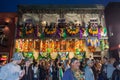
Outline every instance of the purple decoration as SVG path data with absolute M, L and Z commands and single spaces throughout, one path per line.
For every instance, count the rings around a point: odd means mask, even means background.
M 35 36 L 36 37 L 38 37 L 39 27 L 40 26 L 36 25 Z
M 82 38 L 82 30 L 80 28 L 80 38 Z
M 101 31 L 99 27 L 98 29 L 98 39 L 102 38 L 101 37 Z
M 88 38 L 86 38 L 86 43 L 88 47 L 89 45 Z
M 60 38 L 61 37 L 60 33 L 61 34 L 60 28 L 59 30 L 58 28 L 56 32 L 58 37 Z

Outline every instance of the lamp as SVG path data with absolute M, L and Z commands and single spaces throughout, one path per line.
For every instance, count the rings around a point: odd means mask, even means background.
M 8 24 L 11 22 L 11 18 L 5 18 L 5 23 Z

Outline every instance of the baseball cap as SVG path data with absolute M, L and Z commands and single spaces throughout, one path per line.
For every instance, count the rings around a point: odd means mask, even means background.
M 12 60 L 21 60 L 25 58 L 23 56 L 22 53 L 19 53 L 17 52 L 13 54 Z

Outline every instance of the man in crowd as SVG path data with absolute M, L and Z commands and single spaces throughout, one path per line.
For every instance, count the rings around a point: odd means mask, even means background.
M 89 60 L 87 61 L 87 65 L 85 69 L 85 80 L 95 80 L 93 70 L 92 69 L 93 65 L 93 61 Z
M 24 71 L 25 69 L 25 74 L 21 80 L 33 80 L 34 76 L 34 73 L 32 67 L 33 69 L 33 64 L 31 63 L 31 59 L 26 58 L 25 60 Z
M 103 57 L 103 61 L 102 66 L 100 71 L 99 80 L 107 80 L 107 70 L 108 60 L 110 60 L 106 57 Z
M 23 70 L 21 70 L 20 66 L 17 64 L 20 64 L 22 60 L 23 58 L 24 60 L 24 58 L 21 53 L 14 53 L 12 58 L 12 62 L 9 63 L 1 67 L 0 74 L 0 80 L 20 80 L 23 76 L 25 73 L 25 71 Z
M 112 79 L 110 80 L 120 80 L 120 62 L 116 61 L 113 65 L 116 69 L 113 71 L 112 75 Z
M 70 64 L 70 68 L 66 70 L 63 76 L 62 80 L 76 80 L 76 78 L 74 74 L 75 72 L 79 70 L 80 63 L 78 59 L 76 58 L 72 58 Z
M 115 67 L 113 65 L 116 60 L 115 58 L 111 58 L 110 57 L 109 62 L 107 65 L 107 80 L 111 80 L 112 78 L 112 74 L 115 69 Z

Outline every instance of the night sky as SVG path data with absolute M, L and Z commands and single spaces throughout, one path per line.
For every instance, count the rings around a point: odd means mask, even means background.
M 34 5 L 37 4 L 37 5 L 40 4 L 52 4 L 50 5 L 55 4 L 83 4 L 81 5 L 86 4 L 84 5 L 91 4 L 101 4 L 105 6 L 110 2 L 120 2 L 120 0 L 0 0 L 1 1 L 0 4 L 0 12 L 16 12 L 17 10 L 17 5 L 23 4 L 27 5 L 28 4 L 32 5 L 33 3 Z

